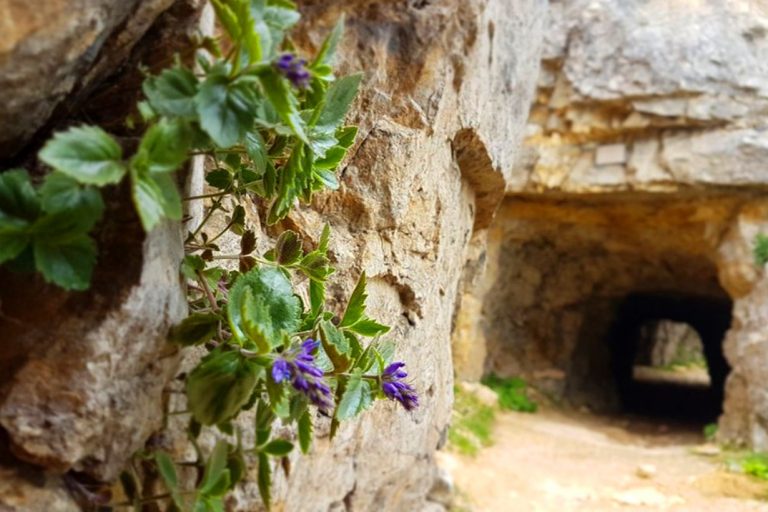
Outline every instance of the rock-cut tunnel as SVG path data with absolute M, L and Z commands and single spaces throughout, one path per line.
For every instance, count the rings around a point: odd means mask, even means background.
M 737 198 L 721 195 L 703 196 L 681 194 L 664 195 L 629 193 L 546 197 L 532 195 L 508 196 L 490 232 L 486 293 L 482 301 L 483 333 L 487 348 L 484 371 L 504 376 L 522 376 L 551 399 L 596 411 L 637 413 L 656 417 L 694 420 L 701 424 L 716 420 L 722 409 L 725 382 L 729 369 L 723 351 L 724 337 L 731 324 L 732 300 L 721 286 L 718 273 L 717 238 Z M 687 325 L 700 344 L 701 371 L 706 381 L 682 382 L 674 378 L 650 379 L 637 368 L 648 326 L 661 322 Z

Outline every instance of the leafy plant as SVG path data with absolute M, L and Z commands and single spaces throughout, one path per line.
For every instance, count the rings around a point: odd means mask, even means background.
M 493 445 L 493 428 L 495 421 L 495 413 L 494 408 L 483 403 L 479 398 L 472 394 L 464 391 L 458 387 L 454 387 L 455 399 L 451 425 L 448 432 L 448 440 L 451 447 L 460 453 L 470 456 L 475 456 L 481 448 Z
M 703 429 L 703 434 L 705 438 L 709 443 L 715 440 L 718 432 L 718 423 L 710 423 L 705 425 Z
M 527 412 L 531 413 L 536 412 L 538 407 L 536 403 L 529 398 L 527 392 L 527 383 L 521 378 L 511 378 L 507 379 L 499 377 L 494 374 L 490 374 L 482 379 L 482 383 L 495 391 L 498 397 L 499 405 L 502 409 L 520 412 Z
M 98 252 L 91 233 L 103 214 L 102 190 L 128 179 L 134 206 L 146 232 L 167 221 L 181 221 L 183 208 L 175 174 L 192 155 L 204 155 L 209 165 L 205 179 L 212 192 L 185 199 L 209 201 L 203 222 L 186 236 L 182 275 L 187 279 L 190 315 L 169 333 L 170 340 L 184 347 L 201 346 L 208 353 L 186 376 L 187 409 L 173 414 L 190 414 L 188 437 L 196 452 L 195 460 L 177 461 L 163 451 L 140 454 L 145 464 L 153 465 L 168 491 L 164 496 L 144 496 L 142 481 L 132 470 L 120 476 L 126 497 L 137 510 L 150 501 L 166 501 L 170 510 L 221 511 L 225 495 L 245 477 L 248 457 L 256 459 L 258 485 L 264 504 L 270 508 L 273 466 L 295 449 L 292 441 L 273 437 L 273 424 L 294 425 L 302 453 L 310 450 L 317 415 L 330 417 L 332 438 L 340 423 L 370 408 L 376 399 L 390 398 L 410 411 L 419 405 L 415 389 L 405 381 L 404 363 L 393 361 L 394 345 L 379 338 L 390 329 L 366 315 L 366 275 L 362 274 L 340 319 L 325 304 L 326 283 L 334 271 L 329 258 L 330 229 L 326 226 L 315 243 L 285 229 L 272 248 L 259 254 L 255 230 L 246 221 L 244 201 L 249 197 L 266 204 L 266 223 L 272 225 L 284 218 L 298 201 L 309 202 L 315 191 L 339 188 L 335 172 L 353 143 L 358 129 L 343 123 L 359 87 L 361 75 L 335 78 L 331 64 L 344 27 L 340 20 L 310 63 L 294 54 L 287 33 L 300 17 L 292 0 L 211 0 L 228 42 L 202 41 L 195 71 L 179 63 L 145 80 L 142 88 L 145 98 L 138 106 L 144 130 L 133 154 L 127 154 L 121 142 L 96 126 L 78 126 L 53 135 L 37 156 L 54 171 L 36 184 L 24 169 L 0 173 L 0 263 L 20 270 L 35 268 L 49 281 L 71 291 L 88 289 Z M 204 428 L 216 429 L 237 441 L 219 441 L 207 454 L 197 441 Z M 255 414 L 253 443 L 246 447 L 236 418 L 249 409 Z M 216 242 L 228 232 L 241 238 L 239 254 L 222 254 Z M 215 213 L 226 216 L 227 225 L 216 234 L 204 229 Z M 197 479 L 182 478 L 181 467 L 196 469 Z
M 743 458 L 741 461 L 741 468 L 744 473 L 762 480 L 768 480 L 768 454 L 760 453 L 751 453 Z

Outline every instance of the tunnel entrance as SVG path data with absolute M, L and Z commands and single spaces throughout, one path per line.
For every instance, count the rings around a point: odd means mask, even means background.
M 691 427 L 717 421 L 723 407 L 728 366 L 723 351 L 724 338 L 731 325 L 732 300 L 722 285 L 718 247 L 738 198 L 724 196 L 705 196 L 637 194 L 599 196 L 507 197 L 489 233 L 488 268 L 482 310 L 482 332 L 487 349 L 483 371 L 505 377 L 521 377 L 553 404 L 612 416 L 618 414 L 641 415 L 659 424 L 690 420 Z M 672 372 L 676 355 L 698 365 L 697 372 Z M 689 340 L 659 341 L 675 333 Z
M 724 337 L 730 325 L 732 304 L 729 300 L 659 294 L 634 294 L 625 298 L 617 310 L 615 320 L 608 336 L 615 383 L 622 411 L 652 417 L 659 417 L 705 423 L 715 421 L 722 411 L 725 380 L 729 370 L 722 348 Z

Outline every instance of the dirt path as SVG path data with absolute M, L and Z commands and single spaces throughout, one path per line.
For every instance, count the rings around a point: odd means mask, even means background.
M 695 430 L 602 418 L 586 414 L 565 414 L 553 411 L 543 411 L 535 414 L 499 413 L 494 436 L 495 443 L 473 458 L 444 452 L 440 463 L 452 475 L 459 493 L 459 503 L 465 501 L 465 509 L 475 512 L 593 512 L 612 511 L 727 512 L 768 511 L 768 502 L 758 498 L 768 496 L 768 486 L 748 477 L 724 471 L 717 457 L 694 454 L 694 450 L 702 441 L 700 433 Z

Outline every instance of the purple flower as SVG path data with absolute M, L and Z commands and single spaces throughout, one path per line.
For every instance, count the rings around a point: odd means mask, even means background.
M 305 68 L 306 60 L 298 58 L 294 54 L 287 53 L 280 56 L 274 63 L 275 67 L 297 88 L 301 89 L 305 89 L 309 87 L 309 83 L 311 76 L 310 72 Z
M 313 353 L 319 346 L 319 342 L 308 338 L 301 346 L 288 351 L 280 357 L 276 358 L 272 366 L 272 377 L 277 384 L 290 379 L 293 387 L 307 397 L 311 403 L 326 412 L 333 406 L 331 389 L 323 379 L 324 372 L 315 365 Z
M 402 381 L 408 375 L 404 368 L 406 363 L 400 362 L 394 362 L 387 367 L 382 374 L 381 379 L 383 392 L 390 399 L 398 401 L 406 410 L 411 411 L 418 407 L 418 396 L 415 389 L 410 385 Z

